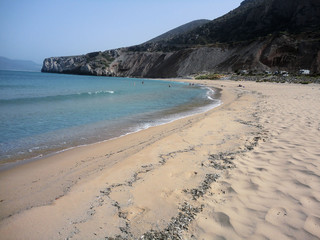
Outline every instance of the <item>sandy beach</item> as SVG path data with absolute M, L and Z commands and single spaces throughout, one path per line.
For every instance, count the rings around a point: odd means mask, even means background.
M 222 105 L 209 111 L 108 141 L 76 148 L 0 172 L 0 239 L 223 239 L 320 239 L 320 85 L 314 84 L 305 85 L 238 81 L 196 81 L 192 82 L 221 89 Z

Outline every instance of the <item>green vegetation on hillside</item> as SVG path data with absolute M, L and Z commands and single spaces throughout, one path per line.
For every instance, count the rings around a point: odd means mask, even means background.
M 208 74 L 200 75 L 194 78 L 197 80 L 203 80 L 207 79 L 212 80 L 218 80 L 222 78 L 224 76 L 220 74 L 210 73 L 212 74 Z

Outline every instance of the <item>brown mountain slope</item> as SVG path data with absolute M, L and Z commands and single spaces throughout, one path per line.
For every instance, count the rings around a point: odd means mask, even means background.
M 313 74 L 320 74 L 320 0 L 246 0 L 238 8 L 219 18 L 187 32 L 168 38 L 161 38 L 139 45 L 126 48 L 88 54 L 83 56 L 71 57 L 49 58 L 44 60 L 42 71 L 81 74 L 145 77 L 173 77 L 186 76 L 204 71 L 217 72 L 232 72 L 245 69 L 257 72 L 282 70 L 293 72 L 297 72 L 301 69 L 310 69 Z

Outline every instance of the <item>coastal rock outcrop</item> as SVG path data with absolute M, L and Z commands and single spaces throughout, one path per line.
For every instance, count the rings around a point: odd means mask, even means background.
M 118 51 L 116 50 L 108 50 L 110 51 L 87 53 L 89 54 L 78 56 L 56 57 L 47 58 L 44 60 L 43 65 L 41 71 L 43 72 L 60 73 L 71 74 L 90 75 L 109 76 L 113 76 L 114 74 L 111 66 L 110 68 L 110 63 L 114 61 L 115 58 L 119 56 Z

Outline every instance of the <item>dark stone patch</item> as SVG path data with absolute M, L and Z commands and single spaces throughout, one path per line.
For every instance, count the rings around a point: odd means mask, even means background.
M 172 218 L 168 226 L 168 227 L 161 231 L 159 231 L 151 230 L 143 234 L 140 238 L 140 239 L 151 240 L 160 240 L 167 239 L 178 240 L 183 239 L 182 236 L 182 232 L 186 230 L 188 230 L 189 224 L 194 220 L 196 215 L 203 210 L 203 206 L 197 207 L 195 207 L 186 202 L 178 209 L 180 210 L 177 217 Z
M 209 155 L 209 167 L 212 167 L 218 170 L 230 169 L 235 167 L 235 164 L 233 163 L 234 157 L 235 159 L 235 154 L 239 153 L 237 152 L 235 153 L 223 153 L 213 154 Z
M 217 180 L 220 176 L 219 174 L 206 174 L 206 176 L 204 180 L 198 188 L 196 188 L 189 190 L 188 189 L 184 190 L 183 191 L 192 195 L 193 200 L 197 200 L 198 198 L 202 197 L 206 194 L 207 190 L 211 188 L 211 184 Z

